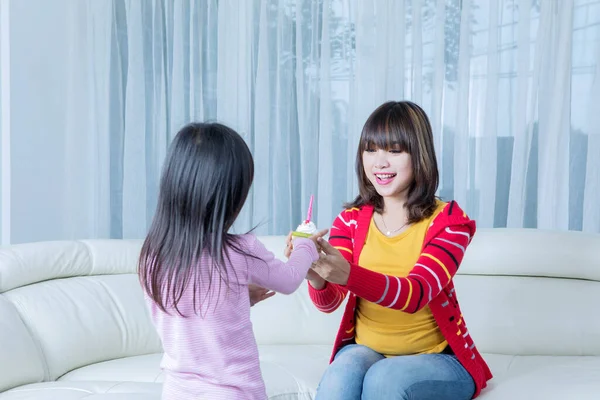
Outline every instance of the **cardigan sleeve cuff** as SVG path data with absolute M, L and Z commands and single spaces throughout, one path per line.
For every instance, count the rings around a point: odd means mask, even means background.
M 386 276 L 382 274 L 371 271 L 352 263 L 347 284 L 346 286 L 350 292 L 370 302 L 376 302 L 380 301 L 390 285 L 386 283 Z
M 314 304 L 318 307 L 324 307 L 332 304 L 336 300 L 338 295 L 337 290 L 334 286 L 327 282 L 322 289 L 316 289 L 308 282 L 309 291 L 309 295 Z

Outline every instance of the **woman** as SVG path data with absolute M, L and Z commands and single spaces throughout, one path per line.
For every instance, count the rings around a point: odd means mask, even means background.
M 435 197 L 439 179 L 430 123 L 424 111 L 411 102 L 388 102 L 376 109 L 368 119 L 362 132 L 356 160 L 359 194 L 333 222 L 329 242 L 321 241 L 323 253 L 308 275 L 310 297 L 319 310 L 329 313 L 337 309 L 348 294 L 348 301 L 336 340 L 330 365 L 321 380 L 317 393 L 317 400 L 344 399 L 400 399 L 465 400 L 477 397 L 492 375 L 471 339 L 460 309 L 452 280 L 476 229 L 475 225 L 453 200 L 446 204 Z

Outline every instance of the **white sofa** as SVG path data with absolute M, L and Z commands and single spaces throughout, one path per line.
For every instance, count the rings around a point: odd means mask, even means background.
M 32 399 L 78 400 L 160 399 L 162 375 L 159 367 L 161 345 L 148 317 L 135 271 L 140 241 L 95 240 L 23 244 L 0 249 L 0 400 Z M 600 394 L 600 236 L 573 232 L 554 233 L 532 230 L 480 229 L 468 251 L 456 282 L 458 295 L 471 333 L 495 375 L 480 397 L 484 400 L 553 399 L 598 400 Z M 331 315 L 321 314 L 311 305 L 305 286 L 291 296 L 278 295 L 254 307 L 252 313 L 255 331 L 260 348 L 261 366 L 270 399 L 312 399 L 320 377 L 327 366 L 332 343 L 341 315 L 341 309 Z M 281 255 L 285 237 L 262 237 L 268 248 Z

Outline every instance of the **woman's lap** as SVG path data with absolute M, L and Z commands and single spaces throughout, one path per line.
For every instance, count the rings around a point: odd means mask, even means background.
M 472 398 L 475 388 L 472 378 L 453 355 L 445 354 L 430 354 L 392 357 L 387 358 L 365 346 L 353 344 L 340 349 L 334 361 L 325 372 L 318 389 L 316 400 L 329 400 L 340 399 L 349 400 L 396 399 L 426 400 L 430 399 L 441 400 L 467 400 Z

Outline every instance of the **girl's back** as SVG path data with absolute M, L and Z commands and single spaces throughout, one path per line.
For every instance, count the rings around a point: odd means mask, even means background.
M 230 289 L 222 286 L 219 275 L 210 280 L 207 275 L 198 291 L 210 301 L 204 302 L 199 313 L 194 314 L 194 306 L 198 302 L 192 290 L 185 290 L 178 304 L 179 310 L 188 317 L 184 319 L 171 309 L 170 315 L 164 312 L 148 297 L 152 318 L 161 339 L 165 353 L 161 365 L 167 372 L 163 395 L 163 399 L 186 399 L 201 396 L 212 399 L 262 399 L 266 396 L 258 361 L 258 352 L 250 320 L 250 305 L 248 293 L 249 271 L 255 268 L 255 260 L 234 252 L 230 252 L 231 270 L 235 272 L 239 281 L 230 283 Z M 244 247 L 253 248 L 256 240 L 249 235 L 242 238 Z M 200 261 L 206 263 L 210 261 L 206 256 Z
M 139 274 L 153 322 L 162 341 L 164 354 L 161 366 L 166 371 L 162 399 L 226 399 L 263 400 L 267 398 L 259 364 L 258 351 L 251 324 L 248 285 L 252 284 L 283 293 L 291 293 L 299 287 L 312 263 L 319 258 L 315 245 L 310 239 L 297 239 L 294 250 L 287 263 L 278 260 L 251 234 L 233 235 L 228 232 L 244 203 L 251 185 L 253 174 L 252 157 L 242 138 L 230 129 L 218 124 L 193 124 L 182 129 L 175 138 L 166 160 L 162 175 L 157 211 L 140 255 Z
M 167 372 L 163 392 L 163 399 L 257 399 L 267 399 L 259 364 L 258 351 L 250 319 L 250 303 L 247 285 L 251 283 L 283 293 L 290 293 L 297 289 L 304 278 L 311 263 L 319 257 L 314 246 L 309 239 L 297 239 L 295 250 L 286 264 L 278 260 L 252 235 L 240 236 L 240 244 L 252 257 L 229 251 L 231 263 L 229 267 L 237 276 L 238 282 L 231 282 L 228 289 L 216 275 L 210 281 L 207 273 L 200 289 L 202 304 L 200 312 L 194 314 L 194 305 L 199 303 L 193 290 L 185 290 L 178 304 L 179 311 L 189 317 L 183 318 L 173 310 L 162 311 L 150 297 L 146 296 L 152 318 L 163 344 L 164 356 L 161 365 Z M 204 256 L 201 262 L 207 263 L 211 260 Z

